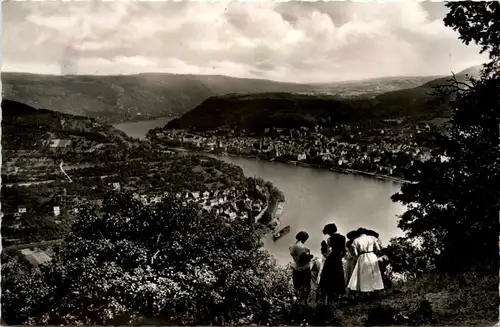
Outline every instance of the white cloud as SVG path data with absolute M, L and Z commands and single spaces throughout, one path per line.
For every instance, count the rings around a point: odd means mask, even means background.
M 442 17 L 436 18 L 433 12 L 426 11 L 423 4 L 415 1 L 380 3 L 331 2 L 327 3 L 229 2 L 139 2 L 124 1 L 90 2 L 9 2 L 3 4 L 3 70 L 19 70 L 23 67 L 31 72 L 56 73 L 72 71 L 65 67 L 70 61 L 74 72 L 92 74 L 135 73 L 145 71 L 201 74 L 219 74 L 243 77 L 256 77 L 299 82 L 326 82 L 334 80 L 399 75 L 447 74 L 450 70 L 459 71 L 482 60 L 477 47 L 463 45 L 452 30 L 443 25 Z

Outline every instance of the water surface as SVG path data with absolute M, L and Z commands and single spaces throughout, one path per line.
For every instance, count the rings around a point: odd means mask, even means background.
M 265 240 L 265 246 L 279 261 L 284 262 L 289 260 L 288 246 L 294 242 L 296 233 L 301 230 L 305 231 L 311 236 L 307 243 L 314 254 L 320 254 L 320 243 L 324 238 L 321 230 L 325 224 L 333 222 L 337 225 L 339 232 L 345 235 L 348 231 L 362 227 L 373 229 L 378 232 L 383 243 L 387 243 L 391 237 L 404 235 L 402 231 L 397 228 L 397 215 L 403 213 L 404 206 L 390 201 L 390 196 L 399 190 L 401 184 L 361 176 L 340 174 L 325 170 L 299 167 L 281 163 L 276 163 L 255 159 L 250 159 L 234 157 L 218 157 L 225 161 L 242 167 L 247 176 L 256 176 L 270 181 L 285 193 L 286 201 L 285 208 L 281 221 L 281 226 L 291 225 L 291 232 L 274 243 L 271 239 Z
M 368 177 L 336 173 L 326 170 L 300 167 L 286 164 L 269 162 L 263 160 L 232 157 L 214 157 L 242 167 L 246 175 L 260 177 L 271 182 L 285 193 L 286 203 L 284 213 L 281 219 L 281 226 L 291 225 L 291 232 L 276 242 L 269 239 L 265 239 L 265 247 L 282 263 L 286 263 L 291 260 L 287 249 L 294 241 L 294 236 L 298 231 L 303 230 L 309 233 L 310 238 L 307 244 L 314 254 L 319 254 L 321 242 L 324 238 L 321 231 L 325 224 L 333 222 L 337 225 L 339 232 L 345 235 L 349 231 L 363 226 L 378 231 L 382 241 L 385 245 L 391 237 L 403 235 L 402 231 L 397 228 L 397 215 L 403 213 L 403 206 L 390 200 L 390 196 L 399 190 L 400 184 L 393 182 L 374 179 Z M 144 138 L 149 129 L 165 125 L 172 118 L 162 118 L 155 120 L 118 124 L 114 126 L 133 137 Z
M 153 120 L 136 121 L 134 122 L 128 122 L 113 124 L 113 128 L 114 127 L 124 132 L 131 137 L 139 138 L 145 140 L 147 132 L 151 129 L 165 126 L 168 122 L 172 120 L 177 117 L 161 117 Z

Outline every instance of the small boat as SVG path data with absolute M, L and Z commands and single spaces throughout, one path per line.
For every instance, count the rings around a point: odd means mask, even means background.
M 274 242 L 275 242 L 280 238 L 289 233 L 291 229 L 291 228 L 289 225 L 285 227 L 278 232 L 274 234 L 273 235 L 272 237 Z

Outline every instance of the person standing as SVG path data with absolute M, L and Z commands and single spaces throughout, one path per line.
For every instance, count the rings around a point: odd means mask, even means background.
M 325 258 L 326 257 L 323 256 L 319 257 L 314 257 L 311 263 L 311 292 L 309 300 L 312 305 L 315 305 L 321 302 L 321 294 L 319 288 L 319 284 L 321 273 L 323 266 Z
M 373 294 L 373 292 L 384 289 L 384 286 L 377 256 L 374 252 L 381 251 L 380 243 L 378 239 L 371 235 L 367 235 L 369 231 L 361 227 L 358 231 L 360 236 L 353 241 L 353 252 L 358 258 L 348 285 L 348 289 L 363 294 Z
M 352 231 L 346 234 L 348 240 L 346 244 L 346 255 L 344 258 L 344 266 L 345 284 L 346 289 L 347 287 L 349 282 L 357 261 L 356 259 L 357 259 L 352 245 L 354 240 L 358 237 L 358 232 L 356 231 Z
M 345 292 L 345 281 L 342 260 L 346 253 L 345 237 L 337 232 L 337 228 L 335 224 L 331 223 L 326 225 L 323 230 L 323 234 L 330 236 L 326 242 L 328 247 L 327 256 L 321 273 L 319 285 L 321 290 L 326 296 L 329 304 L 335 304 Z
M 292 265 L 292 276 L 293 286 L 297 294 L 300 304 L 306 304 L 311 288 L 311 274 L 310 263 L 312 256 L 309 249 L 305 246 L 305 242 L 308 240 L 309 236 L 305 231 L 300 231 L 296 236 L 296 243 L 290 246 L 290 254 L 293 260 Z
M 366 229 L 366 235 L 371 236 L 373 236 L 376 240 L 377 241 L 379 250 L 374 254 L 379 255 L 383 248 L 382 243 L 379 238 L 379 234 L 375 231 L 374 230 Z

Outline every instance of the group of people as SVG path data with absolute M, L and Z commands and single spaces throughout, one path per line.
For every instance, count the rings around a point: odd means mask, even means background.
M 314 257 L 305 245 L 310 236 L 304 231 L 300 231 L 296 236 L 296 243 L 290 246 L 290 253 L 292 257 L 292 273 L 293 285 L 298 295 L 299 303 L 305 304 L 312 300 L 317 303 L 335 304 L 347 293 L 364 297 L 372 295 L 377 291 L 384 289 L 383 274 L 389 258 L 384 252 L 378 235 L 375 231 L 363 228 L 348 233 L 346 243 L 346 237 L 338 233 L 336 225 L 332 223 L 324 226 L 323 233 L 329 237 L 321 243 L 321 257 Z

